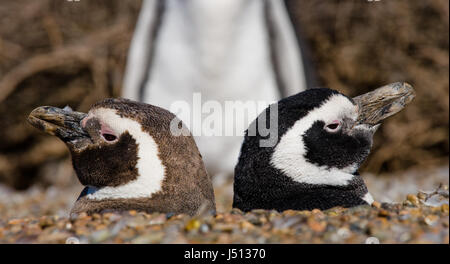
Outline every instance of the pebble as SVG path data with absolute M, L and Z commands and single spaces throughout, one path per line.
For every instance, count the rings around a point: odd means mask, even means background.
M 208 224 L 202 224 L 199 229 L 201 231 L 199 232 L 205 233 L 209 232 L 210 228 L 209 228 Z
M 375 201 L 370 205 L 372 206 L 379 209 L 380 207 L 381 209 L 381 203 L 376 201 Z
M 378 212 L 378 216 L 385 217 L 389 216 L 389 212 L 388 211 L 384 209 L 380 209 Z
M 198 230 L 201 224 L 198 220 L 194 218 L 195 219 L 192 219 L 186 224 L 185 229 L 187 231 L 194 231 Z
M 65 242 L 67 244 L 80 244 L 80 240 L 76 237 L 68 237 Z
M 128 211 L 128 212 L 130 216 L 135 216 L 137 213 L 137 211 L 135 210 L 132 210 Z
M 424 220 L 425 223 L 430 226 L 434 226 L 437 222 L 439 218 L 437 217 L 439 216 L 433 215 L 429 215 L 425 217 Z
M 241 229 L 245 230 L 243 231 L 245 232 L 255 229 L 255 226 L 251 223 L 247 221 L 242 221 L 240 224 Z
M 16 225 L 24 223 L 24 220 L 22 219 L 13 219 L 8 221 L 8 225 Z
M 325 229 L 327 225 L 328 224 L 324 221 L 318 221 L 313 218 L 315 217 L 309 217 L 307 223 L 310 229 L 316 232 L 323 232 Z
M 204 215 L 192 217 L 183 214 L 177 215 L 155 213 L 149 214 L 133 211 L 122 213 L 109 213 L 89 215 L 83 213 L 69 218 L 52 216 L 17 218 L 4 218 L 0 222 L 0 243 L 158 243 L 365 243 L 371 239 L 380 243 L 445 243 L 448 239 L 448 199 L 438 206 L 429 206 L 421 202 L 412 207 L 415 198 L 405 197 L 406 204 L 386 204 L 346 208 L 338 207 L 327 210 L 298 211 L 292 210 L 281 212 L 260 209 L 245 213 L 238 210 L 219 212 L 215 215 Z M 420 194 L 414 196 L 419 200 Z
M 449 211 L 449 204 L 444 204 L 441 206 L 441 210 L 443 213 L 447 213 L 448 215 Z
M 421 192 L 420 191 L 417 195 L 417 198 L 421 200 L 426 200 L 427 199 L 427 195 L 425 193 Z
M 407 200 L 413 204 L 413 205 L 418 206 L 419 204 L 419 199 L 416 195 L 412 194 L 408 194 L 407 196 Z

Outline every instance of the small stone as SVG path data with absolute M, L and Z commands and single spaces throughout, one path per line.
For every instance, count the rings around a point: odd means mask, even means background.
M 283 215 L 288 216 L 293 216 L 299 213 L 297 212 L 299 211 L 293 210 L 285 210 L 284 212 L 283 210 Z
M 52 219 L 50 218 L 45 217 L 41 217 L 39 221 L 39 224 L 42 229 L 46 228 L 47 227 L 52 226 L 54 223 Z
M 406 200 L 405 199 L 402 203 L 403 206 L 411 206 L 412 204 L 410 201 Z
M 383 209 L 381 209 L 380 211 L 379 209 L 378 216 L 382 217 L 386 217 L 389 216 L 389 212 L 387 210 Z
M 337 235 L 342 239 L 346 239 L 350 237 L 351 235 L 351 231 L 349 229 L 345 228 L 341 228 L 337 230 Z
M 261 209 L 253 209 L 251 212 L 255 214 L 266 214 L 267 210 Z
M 412 194 L 408 194 L 407 196 L 407 200 L 411 202 L 413 205 L 418 206 L 419 204 L 419 200 L 417 196 Z
M 22 229 L 23 228 L 19 225 L 13 225 L 10 230 L 12 233 L 17 233 L 21 231 Z
M 76 237 L 68 237 L 65 242 L 67 244 L 80 244 L 80 240 Z
M 424 221 L 427 225 L 432 226 L 436 224 L 438 219 L 439 218 L 435 215 L 427 215 L 429 216 L 425 217 Z
M 110 232 L 106 229 L 104 229 L 96 231 L 91 234 L 91 239 L 93 243 L 99 243 L 104 241 L 110 236 Z
M 110 220 L 108 221 L 115 222 L 122 218 L 122 216 L 118 214 L 111 213 L 108 218 Z
M 242 215 L 243 213 L 240 209 L 236 208 L 232 208 L 231 212 L 229 213 L 232 214 L 238 214 Z
M 212 227 L 215 229 L 223 232 L 229 232 L 233 231 L 233 230 L 235 226 L 232 224 L 225 224 L 219 223 Z
M 243 229 L 245 231 L 253 230 L 256 227 L 253 224 L 247 221 L 242 221 L 240 224 L 241 229 Z
M 321 210 L 319 209 L 313 209 L 311 212 L 314 214 L 323 214 Z
M 218 213 L 215 217 L 216 220 L 222 220 L 224 217 L 222 213 Z
M 449 204 L 443 204 L 441 207 L 441 211 L 444 213 L 449 213 Z
M 373 207 L 380 209 L 381 207 L 381 203 L 376 201 L 375 201 L 370 205 Z
M 325 229 L 327 225 L 328 224 L 324 221 L 316 221 L 313 217 L 309 217 L 307 222 L 310 229 L 316 232 L 323 232 Z
M 114 214 L 110 212 L 107 212 L 103 214 L 103 217 L 107 219 L 110 219 L 111 216 L 114 215 Z
M 129 210 L 128 212 L 130 216 L 135 216 L 137 213 L 137 211 L 135 210 Z
M 174 212 L 168 212 L 170 213 L 166 213 L 166 216 L 165 214 L 166 219 L 168 219 L 172 218 L 175 214 Z
M 24 222 L 23 219 L 13 219 L 8 221 L 8 225 L 15 225 L 22 224 Z
M 201 224 L 197 219 L 192 219 L 186 224 L 185 229 L 187 231 L 193 231 L 198 230 Z
M 155 243 L 160 241 L 163 239 L 164 235 L 162 232 L 157 232 L 159 233 L 152 233 L 139 236 L 135 238 L 131 241 L 131 243 L 136 244 L 144 244 Z
M 421 192 L 420 191 L 417 195 L 418 199 L 422 200 L 426 200 L 427 199 L 427 195 L 425 193 Z
M 164 224 L 167 218 L 167 215 L 162 215 L 162 214 L 153 218 L 149 221 L 149 225 L 157 225 Z
M 77 218 L 81 219 L 85 219 L 88 218 L 88 214 L 85 212 L 80 213 L 77 217 Z
M 100 230 L 108 228 L 107 227 L 107 226 L 103 224 L 98 224 L 100 225 L 95 226 L 95 230 Z
M 199 232 L 206 233 L 210 230 L 210 229 L 208 225 L 206 224 L 202 224 L 199 229 L 201 231 Z
M 101 215 L 97 213 L 94 213 L 92 216 L 92 217 L 94 220 L 98 220 L 101 219 Z

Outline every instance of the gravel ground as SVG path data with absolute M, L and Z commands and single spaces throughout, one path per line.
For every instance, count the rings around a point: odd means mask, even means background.
M 34 187 L 24 192 L 17 192 L 0 185 L 0 243 L 449 243 L 448 167 L 424 172 L 408 172 L 394 177 L 366 175 L 366 180 L 375 200 L 388 203 L 376 203 L 372 206 L 361 206 L 348 209 L 338 207 L 323 211 L 287 211 L 280 213 L 275 211 L 257 210 L 247 213 L 231 208 L 231 182 L 222 183 L 216 190 L 218 213 L 214 215 L 200 213 L 193 217 L 185 215 L 149 214 L 131 211 L 120 214 L 108 213 L 101 215 L 97 214 L 90 216 L 82 214 L 69 219 L 68 213 L 82 187 L 78 186 L 63 189 Z M 424 192 L 418 190 L 430 190 L 434 185 L 433 192 Z M 439 182 L 443 183 L 438 189 Z

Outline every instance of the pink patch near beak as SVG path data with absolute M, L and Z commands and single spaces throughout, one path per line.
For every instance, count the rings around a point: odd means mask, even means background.
M 338 120 L 334 120 L 329 124 L 334 124 L 339 125 L 340 123 L 340 121 Z
M 104 134 L 108 134 L 115 135 L 115 132 L 108 126 L 102 123 L 101 127 L 101 131 L 100 131 L 102 135 Z
M 84 128 L 85 128 L 86 124 L 87 121 L 89 117 L 87 116 L 83 119 L 82 119 L 81 123 L 81 127 Z

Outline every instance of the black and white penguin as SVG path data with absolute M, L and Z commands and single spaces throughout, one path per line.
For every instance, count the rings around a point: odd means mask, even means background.
M 196 118 L 204 120 L 205 116 L 192 116 L 192 113 L 181 113 L 171 107 L 174 102 L 186 102 L 193 108 L 202 106 L 193 102 L 194 93 L 200 94 L 202 102 L 213 101 L 223 105 L 225 101 L 258 102 L 266 102 L 261 110 L 271 103 L 304 90 L 312 85 L 309 81 L 314 79 L 305 69 L 310 63 L 306 64 L 283 0 L 144 0 L 131 45 L 128 58 L 122 96 L 126 98 L 156 105 L 172 111 L 190 127 L 202 155 L 208 171 L 214 174 L 232 174 L 237 159 L 247 122 L 236 136 L 225 136 L 225 129 L 236 126 L 241 121 L 232 116 L 224 116 L 221 136 L 212 136 L 201 134 L 195 127 Z M 258 114 L 250 112 L 247 120 L 253 120 Z M 245 111 L 245 106 L 241 106 L 235 111 L 240 112 Z M 236 117 L 243 118 L 243 114 Z
M 398 112 L 415 97 L 411 86 L 405 83 L 394 83 L 352 99 L 334 90 L 325 88 L 311 89 L 281 100 L 271 108 L 278 111 L 277 115 L 272 113 L 271 118 L 277 118 L 274 129 L 268 131 L 276 134 L 271 146 L 261 147 L 261 140 L 269 137 L 259 132 L 259 126 L 269 127 L 270 108 L 266 109 L 252 124 L 257 131 L 247 130 L 235 172 L 233 207 L 246 211 L 254 209 L 274 209 L 280 211 L 289 209 L 298 210 L 327 209 L 335 206 L 350 207 L 365 204 L 370 204 L 374 201 L 357 170 L 370 152 L 373 136 L 381 120 Z
M 79 180 L 85 187 L 72 209 L 71 213 L 86 212 L 90 214 L 111 211 L 135 210 L 149 212 L 165 212 L 195 214 L 200 207 L 204 210 L 215 210 L 215 200 L 211 181 L 205 169 L 202 158 L 192 137 L 187 130 L 180 136 L 174 136 L 171 130 L 171 121 L 176 120 L 175 124 L 181 124 L 173 114 L 166 110 L 158 107 L 125 99 L 106 99 L 93 105 L 87 114 L 73 111 L 69 108 L 62 109 L 45 106 L 37 108 L 30 113 L 28 120 L 34 126 L 48 133 L 56 136 L 66 143 L 71 153 L 74 169 Z M 181 125 L 180 129 L 187 129 Z

